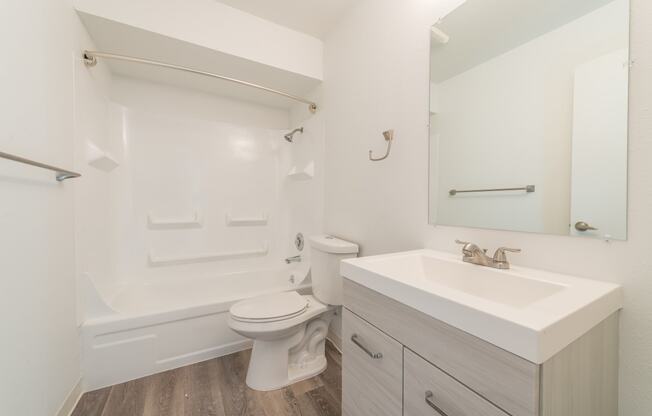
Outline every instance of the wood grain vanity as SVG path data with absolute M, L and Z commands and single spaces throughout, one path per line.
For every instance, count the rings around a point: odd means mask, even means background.
M 345 278 L 343 320 L 343 416 L 506 416 L 615 416 L 618 412 L 618 312 L 614 313 L 542 364 L 536 364 Z

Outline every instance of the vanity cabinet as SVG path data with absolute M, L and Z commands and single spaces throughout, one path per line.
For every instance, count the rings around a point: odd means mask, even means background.
M 420 416 L 617 416 L 618 370 L 618 314 L 614 314 L 543 364 L 533 363 L 345 278 L 344 286 L 343 335 L 343 416 L 391 415 Z
M 347 324 L 343 327 L 343 349 L 347 352 L 343 357 L 342 376 L 346 383 L 346 389 L 343 389 L 343 413 L 348 415 L 367 416 L 402 416 L 403 360 L 403 345 L 355 315 L 345 310 L 343 314 Z
M 404 349 L 404 416 L 438 415 L 471 415 L 506 416 L 507 414 L 436 367 L 432 365 L 408 349 Z

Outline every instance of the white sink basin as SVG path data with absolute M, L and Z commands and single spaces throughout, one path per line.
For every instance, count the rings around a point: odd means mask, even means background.
M 461 262 L 461 256 L 429 250 L 419 250 L 408 252 L 343 260 L 341 267 L 342 275 L 353 281 L 511 352 L 537 364 L 544 362 L 623 306 L 620 286 L 613 284 L 514 266 L 509 270 L 499 270 Z

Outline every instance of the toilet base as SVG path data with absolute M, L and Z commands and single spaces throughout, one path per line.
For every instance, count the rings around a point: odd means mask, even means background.
M 334 310 L 330 310 L 307 322 L 296 327 L 296 331 L 290 335 L 282 339 L 268 341 L 259 339 L 255 339 L 245 383 L 254 390 L 265 391 L 276 390 L 317 375 L 324 371 L 327 366 L 325 354 L 325 343 L 329 325 L 334 315 Z

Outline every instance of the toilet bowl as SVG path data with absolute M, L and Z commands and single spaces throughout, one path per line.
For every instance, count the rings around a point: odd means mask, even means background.
M 335 313 L 335 307 L 322 304 L 312 295 L 303 296 L 295 292 L 285 292 L 242 301 L 231 308 L 228 325 L 236 332 L 254 341 L 246 382 L 248 386 L 256 390 L 267 391 L 277 389 L 321 373 L 326 367 L 324 348 L 329 325 Z M 282 309 L 286 309 L 282 315 L 278 312 Z
M 356 256 L 358 249 L 357 245 L 329 236 L 316 236 L 310 238 L 312 263 L 311 272 L 313 283 L 313 295 L 301 295 L 296 292 L 283 292 L 248 299 L 234 304 L 230 309 L 228 323 L 231 329 L 241 335 L 254 340 L 246 381 L 247 385 L 252 389 L 264 391 L 274 390 L 317 375 L 326 369 L 325 342 L 330 324 L 342 297 L 342 279 L 339 273 L 339 263 L 342 259 Z

